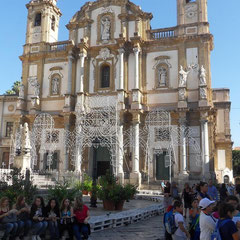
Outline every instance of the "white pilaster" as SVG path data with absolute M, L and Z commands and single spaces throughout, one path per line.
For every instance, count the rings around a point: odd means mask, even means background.
M 208 177 L 209 173 L 209 144 L 208 127 L 208 120 L 204 119 L 205 120 L 201 120 L 201 132 L 202 144 L 202 148 L 203 164 L 202 173 L 204 177 Z
M 182 152 L 181 150 L 182 158 L 182 174 L 187 174 L 187 155 L 186 148 L 187 150 L 186 145 L 186 136 L 185 132 L 186 128 L 185 121 L 182 121 L 180 126 L 181 136 L 181 148 Z
M 119 88 L 120 90 L 124 89 L 124 54 L 125 52 L 123 48 L 120 48 L 119 51 L 120 64 L 119 73 Z
M 72 65 L 73 59 L 74 59 L 72 55 L 69 55 L 68 58 L 68 83 L 67 94 L 71 94 L 72 88 Z
M 137 47 L 133 49 L 135 56 L 135 78 L 134 85 L 134 89 L 139 89 L 139 57 L 140 49 Z
M 76 87 L 77 93 L 82 93 L 84 89 L 83 83 L 84 79 L 84 63 L 86 55 L 85 53 L 80 53 L 79 56 L 79 58 L 77 62 L 77 72 L 76 81 L 77 79 Z
M 123 164 L 123 125 L 120 125 L 119 128 L 119 145 L 118 158 L 119 156 L 118 164 L 118 168 L 117 172 L 121 183 L 124 183 L 124 179 Z
M 133 160 L 132 158 L 133 163 L 132 172 L 134 173 L 138 173 L 139 171 L 139 123 L 134 123 L 133 128 L 134 141 L 133 152 Z

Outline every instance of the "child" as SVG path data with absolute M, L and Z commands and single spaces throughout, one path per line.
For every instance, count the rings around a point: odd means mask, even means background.
M 198 206 L 198 202 L 199 203 L 197 198 L 194 198 L 192 202 L 192 207 L 189 212 L 190 222 L 190 229 L 189 231 L 191 236 L 191 240 L 199 240 L 200 236 L 200 229 L 199 224 L 200 210 Z
M 60 210 L 60 218 L 61 216 L 60 225 L 60 237 L 62 237 L 65 230 L 69 231 L 68 232 L 69 238 L 69 240 L 73 240 L 73 209 L 70 204 L 70 200 L 68 198 L 64 198 L 66 199 L 63 199 Z
M 227 203 L 221 203 L 219 207 L 219 214 L 220 218 L 217 225 L 218 228 L 221 236 L 221 239 L 233 240 L 237 240 L 239 239 L 238 234 L 238 230 L 235 224 L 232 220 L 235 209 L 233 206 Z
M 59 205 L 56 199 L 55 198 L 51 198 L 53 199 L 50 199 L 46 208 L 46 216 L 47 216 L 46 220 L 48 220 L 48 225 L 51 235 L 51 239 L 59 239 L 59 232 L 58 225 L 58 221 L 60 217 L 59 209 Z
M 48 225 L 47 221 L 45 221 L 46 214 L 44 205 L 44 201 L 42 197 L 38 196 L 39 197 L 36 197 L 33 204 L 32 205 L 30 213 L 30 217 L 32 220 L 32 240 L 39 240 L 41 239 L 39 235 L 45 234 L 46 229 Z
M 76 220 L 76 222 L 73 227 L 74 234 L 77 240 L 81 240 L 82 239 L 81 236 L 83 233 L 84 238 L 87 239 L 89 234 L 89 228 L 88 221 L 90 217 L 89 214 L 89 208 L 85 205 L 83 204 L 82 197 L 77 197 L 75 200 L 74 209 L 74 213 Z
M 172 239 L 175 240 L 183 240 L 190 239 L 190 235 L 188 231 L 186 229 L 185 222 L 182 214 L 183 212 L 183 206 L 182 202 L 178 201 L 175 201 L 173 205 L 174 211 L 174 215 L 175 223 L 176 227 L 178 227 L 176 231 L 172 236 Z

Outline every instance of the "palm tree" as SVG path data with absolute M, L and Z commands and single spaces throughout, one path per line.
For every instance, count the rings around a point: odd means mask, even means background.
M 6 93 L 4 94 L 11 95 L 19 95 L 19 87 L 21 83 L 20 81 L 15 81 L 14 84 L 13 84 L 11 89 L 6 91 Z

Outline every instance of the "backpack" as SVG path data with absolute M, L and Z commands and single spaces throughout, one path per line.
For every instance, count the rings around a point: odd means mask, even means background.
M 169 234 L 174 234 L 178 228 L 175 223 L 175 216 L 173 212 L 173 208 L 172 210 L 164 214 L 164 219 L 163 217 L 164 225 L 164 226 L 166 230 Z
M 214 231 L 211 236 L 211 240 L 222 240 L 219 229 L 228 222 L 232 220 L 230 219 L 226 219 L 222 221 L 223 222 L 218 221 Z

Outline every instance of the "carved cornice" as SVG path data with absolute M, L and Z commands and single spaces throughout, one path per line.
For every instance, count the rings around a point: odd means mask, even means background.
M 40 1 L 31 1 L 30 3 L 26 4 L 26 8 L 29 10 L 31 8 L 43 8 L 43 6 L 47 6 L 45 5 L 52 7 L 52 8 L 61 18 L 62 14 L 60 10 L 53 2 L 54 1 L 48 0 L 42 0 Z

